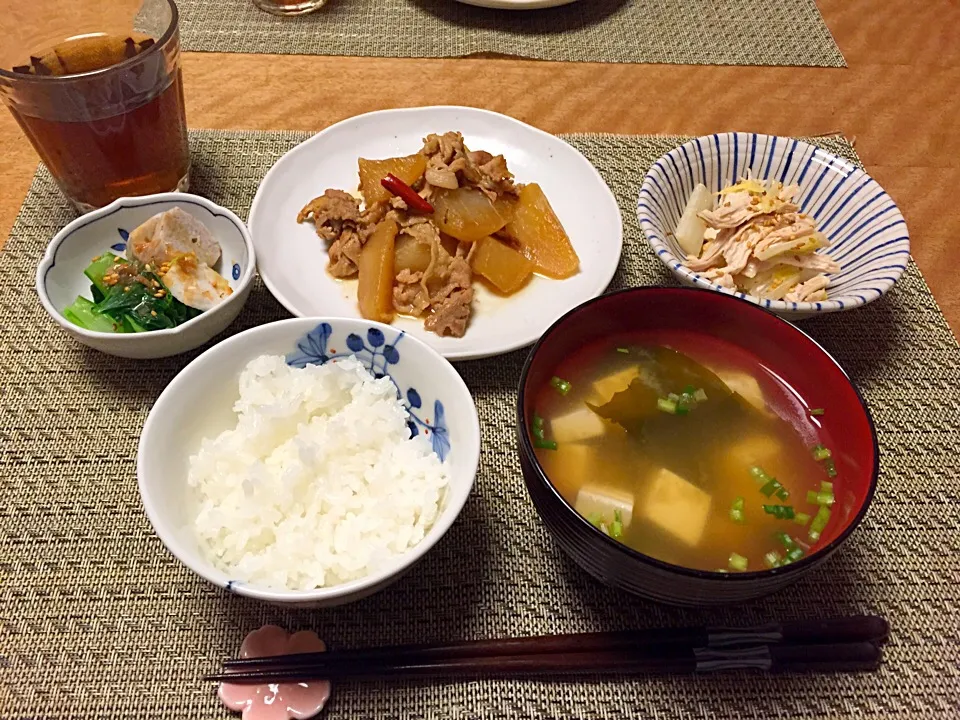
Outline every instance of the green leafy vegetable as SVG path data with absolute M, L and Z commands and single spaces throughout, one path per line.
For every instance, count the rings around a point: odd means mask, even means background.
M 106 253 L 93 260 L 83 272 L 91 282 L 92 301 L 80 297 L 64 311 L 64 316 L 72 322 L 89 330 L 104 332 L 125 333 L 173 328 L 201 314 L 200 310 L 188 307 L 170 295 L 156 274 L 111 253 Z
M 82 297 L 78 297 L 71 306 L 64 309 L 63 314 L 66 319 L 82 328 L 93 331 L 113 333 L 118 332 L 123 332 L 122 324 L 109 317 L 96 312 L 92 301 Z

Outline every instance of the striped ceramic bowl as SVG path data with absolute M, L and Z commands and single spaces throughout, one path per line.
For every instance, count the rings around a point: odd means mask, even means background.
M 657 256 L 683 284 L 735 295 L 792 319 L 854 308 L 875 300 L 891 288 L 909 261 L 909 237 L 905 220 L 893 200 L 874 179 L 853 164 L 818 147 L 796 139 L 749 133 L 725 133 L 696 138 L 668 152 L 654 163 L 643 182 L 637 204 L 638 218 L 644 234 Z M 684 207 L 697 182 L 714 192 L 735 182 L 749 171 L 755 179 L 775 178 L 786 185 L 795 183 L 801 188 L 796 203 L 817 222 L 817 226 L 832 242 L 827 251 L 841 266 L 841 271 L 830 277 L 829 300 L 818 302 L 795 302 L 768 300 L 722 287 L 681 264 L 683 253 L 673 234 Z

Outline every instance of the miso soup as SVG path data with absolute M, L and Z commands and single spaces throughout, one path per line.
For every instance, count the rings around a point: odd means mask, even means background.
M 651 557 L 680 566 L 709 571 L 736 572 L 761 570 L 795 562 L 814 549 L 831 518 L 836 474 L 830 443 L 816 420 L 822 410 L 812 408 L 787 384 L 750 354 L 725 342 L 684 331 L 620 336 L 582 349 L 556 367 L 554 378 L 537 392 L 530 432 L 537 456 L 553 486 L 581 515 L 611 537 Z

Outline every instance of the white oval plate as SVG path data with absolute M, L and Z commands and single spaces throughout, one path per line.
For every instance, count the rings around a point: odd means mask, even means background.
M 356 281 L 339 281 L 328 275 L 326 244 L 315 233 L 311 223 L 297 224 L 296 215 L 305 204 L 331 187 L 351 192 L 359 186 L 357 158 L 381 158 L 412 154 L 420 149 L 425 135 L 455 130 L 463 133 L 468 147 L 503 154 L 518 183 L 539 183 L 567 232 L 581 262 L 580 272 L 566 281 L 536 277 L 518 294 L 505 299 L 477 286 L 473 318 L 463 338 L 440 337 L 425 330 L 421 320 L 398 317 L 393 325 L 426 342 L 448 359 L 465 360 L 499 355 L 534 343 L 554 321 L 575 306 L 604 292 L 616 270 L 622 249 L 622 220 L 615 198 L 597 171 L 580 152 L 556 137 L 504 115 L 467 107 L 429 107 L 381 111 L 350 118 L 334 125 L 292 149 L 275 164 L 261 182 L 252 206 L 248 222 L 262 279 L 276 299 L 293 314 L 300 317 L 319 316 L 360 317 L 356 299 Z
M 555 7 L 570 4 L 577 0 L 457 0 L 465 4 L 481 7 L 490 8 L 512 10 L 530 10 Z

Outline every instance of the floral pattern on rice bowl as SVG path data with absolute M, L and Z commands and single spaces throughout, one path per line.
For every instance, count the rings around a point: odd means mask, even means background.
M 302 368 L 310 364 L 321 365 L 343 358 L 354 356 L 375 378 L 387 377 L 393 382 L 410 418 L 408 422 L 412 437 L 423 431 L 430 439 L 433 450 L 441 461 L 445 460 L 451 448 L 443 403 L 438 399 L 434 400 L 432 416 L 423 414 L 423 401 L 419 391 L 412 387 L 402 390 L 390 371 L 391 366 L 397 366 L 401 361 L 401 353 L 397 347 L 405 337 L 405 333 L 399 330 L 392 342 L 388 343 L 383 331 L 376 327 L 367 328 L 366 339 L 355 333 L 348 334 L 344 340 L 348 352 L 338 352 L 333 342 L 333 327 L 324 321 L 298 341 L 296 350 L 286 356 L 287 365 Z

